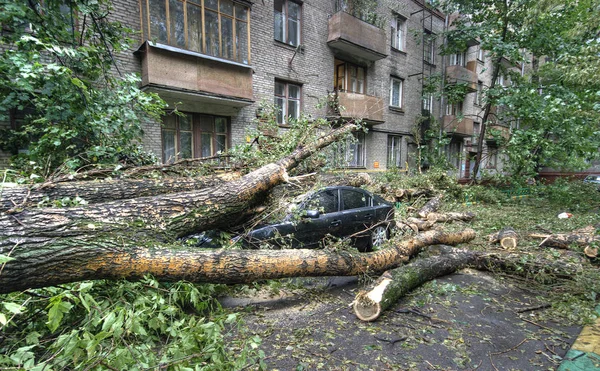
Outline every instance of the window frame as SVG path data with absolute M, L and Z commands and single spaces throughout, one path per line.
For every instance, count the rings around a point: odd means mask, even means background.
M 450 102 L 446 104 L 445 113 L 448 116 L 459 116 L 462 114 L 463 110 L 463 101 L 459 102 L 454 102 L 452 103 Z
M 403 102 L 404 84 L 404 80 L 400 78 L 391 75 L 390 80 L 390 93 L 389 106 L 396 109 L 403 109 Z M 393 101 L 394 93 L 394 88 L 395 82 L 399 82 L 398 101 L 398 105 L 395 105 Z
M 448 58 L 448 65 L 451 66 L 455 66 L 453 65 L 465 67 L 466 65 L 467 54 L 466 50 L 461 52 L 457 52 L 449 55 Z
M 366 95 L 367 87 L 367 68 L 362 66 L 336 59 L 334 63 L 335 63 L 334 80 L 335 85 L 334 90 L 338 92 L 345 92 Z M 362 89 L 358 90 L 354 90 L 353 88 L 349 88 L 352 84 L 352 77 L 351 70 L 356 70 L 356 77 L 355 81 L 357 82 L 356 86 L 359 86 L 358 81 L 362 82 Z M 362 79 L 358 79 L 359 75 L 360 75 L 359 71 L 362 71 Z M 340 70 L 343 69 L 343 73 L 340 80 Z M 342 82 L 343 86 L 341 89 L 339 82 Z
M 431 93 L 426 93 L 422 98 L 422 111 L 426 111 L 430 114 L 434 113 L 433 112 L 433 94 Z
M 347 138 L 344 140 L 340 141 L 334 146 L 332 148 L 334 152 L 333 154 L 334 166 L 338 168 L 366 168 L 366 147 L 365 132 L 353 132 L 353 138 Z M 347 160 L 351 157 L 353 158 L 349 161 Z
M 483 83 L 480 79 L 479 81 L 478 79 L 477 88 L 474 93 L 475 93 L 474 100 L 474 104 L 477 106 L 482 106 L 483 100 L 482 101 L 483 95 Z
M 435 34 L 428 30 L 425 30 L 423 41 L 423 61 L 431 65 L 435 65 L 435 39 L 434 41 Z
M 406 27 L 407 19 L 399 14 L 394 14 L 391 27 L 391 47 L 396 50 L 406 52 Z M 401 26 L 399 26 L 399 22 L 401 22 Z
M 400 169 L 403 168 L 402 163 L 402 145 L 403 137 L 400 135 L 393 135 L 389 134 L 387 142 L 387 161 L 386 165 L 388 169 L 392 168 L 396 168 Z
M 276 38 L 275 20 L 276 20 L 278 11 L 275 8 L 275 4 L 277 0 L 275 0 L 274 3 L 274 19 L 273 17 L 274 34 L 273 36 L 275 41 L 294 47 L 299 47 L 302 43 L 302 34 L 303 12 L 303 3 L 298 1 L 292 0 L 280 0 L 283 6 L 281 14 L 282 22 L 282 28 L 283 40 Z M 289 35 L 289 26 L 290 18 L 288 9 L 289 7 L 289 3 L 293 3 L 297 5 L 299 9 L 298 12 L 299 19 L 294 19 L 297 23 L 296 32 L 297 30 L 297 39 L 295 44 L 290 40 Z
M 208 8 L 204 0 L 164 0 L 139 0 L 141 32 L 141 42 L 152 41 L 172 47 L 209 56 L 215 58 L 232 61 L 246 65 L 250 65 L 251 61 L 250 13 L 250 7 L 234 0 L 215 0 L 217 4 L 215 9 Z M 208 13 L 216 13 L 218 49 L 216 55 L 210 51 L 207 39 L 210 32 L 207 20 Z M 190 30 L 191 20 L 190 13 L 199 14 L 199 32 L 198 49 L 190 46 L 190 36 L 194 30 Z M 177 24 L 172 27 L 173 18 L 176 11 L 172 9 L 174 3 L 181 8 L 183 28 L 176 30 Z M 224 25 L 227 18 L 231 21 L 231 47 L 226 47 L 228 38 L 224 37 Z M 163 6 L 164 14 L 154 15 L 150 8 L 153 2 Z M 161 35 L 154 35 L 152 31 L 155 24 L 163 27 L 165 35 L 163 40 Z M 227 14 L 221 6 L 222 2 L 226 4 L 231 4 L 231 14 Z M 183 32 L 183 46 L 176 40 L 170 40 L 178 35 Z M 232 57 L 227 57 L 223 51 L 231 49 Z M 243 9 L 244 15 L 236 13 Z M 156 23 L 152 21 L 153 17 L 159 20 Z M 245 54 L 243 50 L 244 44 L 246 44 Z M 240 29 L 240 24 L 245 30 Z M 195 9 L 194 13 L 189 9 Z
M 225 146 L 223 153 L 231 147 L 231 122 L 230 117 L 205 114 L 202 113 L 180 112 L 190 118 L 190 129 L 183 131 L 191 133 L 191 157 L 181 157 L 181 117 L 171 112 L 167 112 L 163 117 L 161 124 L 161 159 L 164 164 L 171 163 L 186 158 L 204 158 L 218 155 L 219 151 L 217 151 L 218 144 L 218 136 L 225 136 L 224 146 Z M 175 156 L 171 159 L 165 158 L 165 131 L 174 131 L 174 148 Z M 211 155 L 207 156 L 202 156 L 202 135 L 208 133 L 211 135 L 211 145 L 210 149 Z M 203 118 L 211 118 L 212 131 L 202 130 L 205 123 L 201 123 Z M 165 117 L 172 117 L 175 123 L 174 129 L 165 128 Z M 225 131 L 218 131 L 216 123 L 217 119 L 225 119 Z
M 274 86 L 273 94 L 274 98 L 274 103 L 275 107 L 279 107 L 281 111 L 276 113 L 276 120 L 279 125 L 288 125 L 288 120 L 290 119 L 290 115 L 288 113 L 289 101 L 297 102 L 297 113 L 296 117 L 292 117 L 292 119 L 296 120 L 300 118 L 302 107 L 302 85 L 297 83 L 287 81 L 278 79 L 275 79 Z M 289 86 L 297 87 L 299 92 L 298 97 L 289 97 Z M 284 95 L 277 95 L 277 84 L 282 84 L 284 87 Z M 277 102 L 277 99 L 283 99 L 283 106 L 280 107 Z

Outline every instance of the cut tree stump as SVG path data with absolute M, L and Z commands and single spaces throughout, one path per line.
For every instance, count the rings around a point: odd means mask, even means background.
M 502 248 L 510 250 L 516 248 L 518 243 L 518 235 L 515 230 L 511 227 L 506 227 L 496 233 L 489 236 L 489 241 L 492 242 L 497 243 L 499 242 Z

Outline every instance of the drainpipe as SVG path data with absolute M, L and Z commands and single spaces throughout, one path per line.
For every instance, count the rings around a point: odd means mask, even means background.
M 444 133 L 443 120 L 443 116 L 445 105 L 445 99 L 443 95 L 440 96 L 440 101 L 439 114 L 438 118 L 440 121 L 440 129 L 439 137 L 441 138 Z M 442 74 L 441 72 L 442 78 L 440 84 L 440 92 L 443 92 L 445 84 L 446 73 L 445 70 L 445 56 L 441 56 L 441 60 L 442 60 L 441 64 Z M 446 32 L 448 28 L 449 24 L 449 16 L 450 15 L 446 14 L 444 24 L 444 32 Z M 447 45 L 447 37 L 444 37 L 444 47 L 448 46 Z M 438 150 L 440 156 L 442 151 L 441 146 Z

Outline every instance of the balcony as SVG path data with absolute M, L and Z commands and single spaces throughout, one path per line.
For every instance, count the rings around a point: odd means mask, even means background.
M 375 26 L 361 20 L 341 10 L 329 19 L 329 31 L 327 43 L 337 57 L 348 61 L 362 63 L 369 62 L 373 62 L 387 57 L 387 48 L 385 31 Z
M 195 105 L 193 111 L 200 109 L 207 113 L 222 114 L 231 114 L 231 110 L 245 106 L 253 103 L 252 70 L 249 66 L 157 43 L 145 42 L 136 53 L 140 55 L 142 64 L 142 86 L 147 90 L 156 92 L 169 103 L 182 102 L 184 106 Z
M 383 115 L 384 109 L 383 98 L 361 94 L 342 92 L 338 92 L 336 95 L 339 109 L 332 109 L 330 113 L 333 117 L 354 118 L 358 118 L 372 124 L 384 123 Z
M 459 120 L 456 116 L 452 115 L 445 115 L 442 119 L 443 128 L 446 133 L 451 134 L 462 136 L 466 136 L 470 137 L 474 134 L 473 125 L 473 120 L 469 118 L 464 117 Z
M 478 76 L 476 71 L 477 63 L 476 61 L 471 61 L 467 63 L 467 68 L 459 65 L 453 65 L 446 67 L 446 80 L 448 84 L 467 84 L 467 89 L 471 92 L 477 91 Z
M 499 137 L 504 139 L 504 140 L 508 140 L 510 137 L 510 128 L 506 126 L 498 124 L 494 124 L 489 126 L 489 130 L 486 133 L 486 139 L 488 142 L 492 142 L 497 141 L 498 137 L 494 137 L 491 132 L 492 131 L 499 132 Z

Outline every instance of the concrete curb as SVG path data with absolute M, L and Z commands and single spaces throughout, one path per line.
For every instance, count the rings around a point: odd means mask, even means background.
M 600 371 L 600 305 L 595 309 L 599 317 L 594 324 L 583 328 L 580 334 L 571 347 L 563 359 L 557 371 Z

